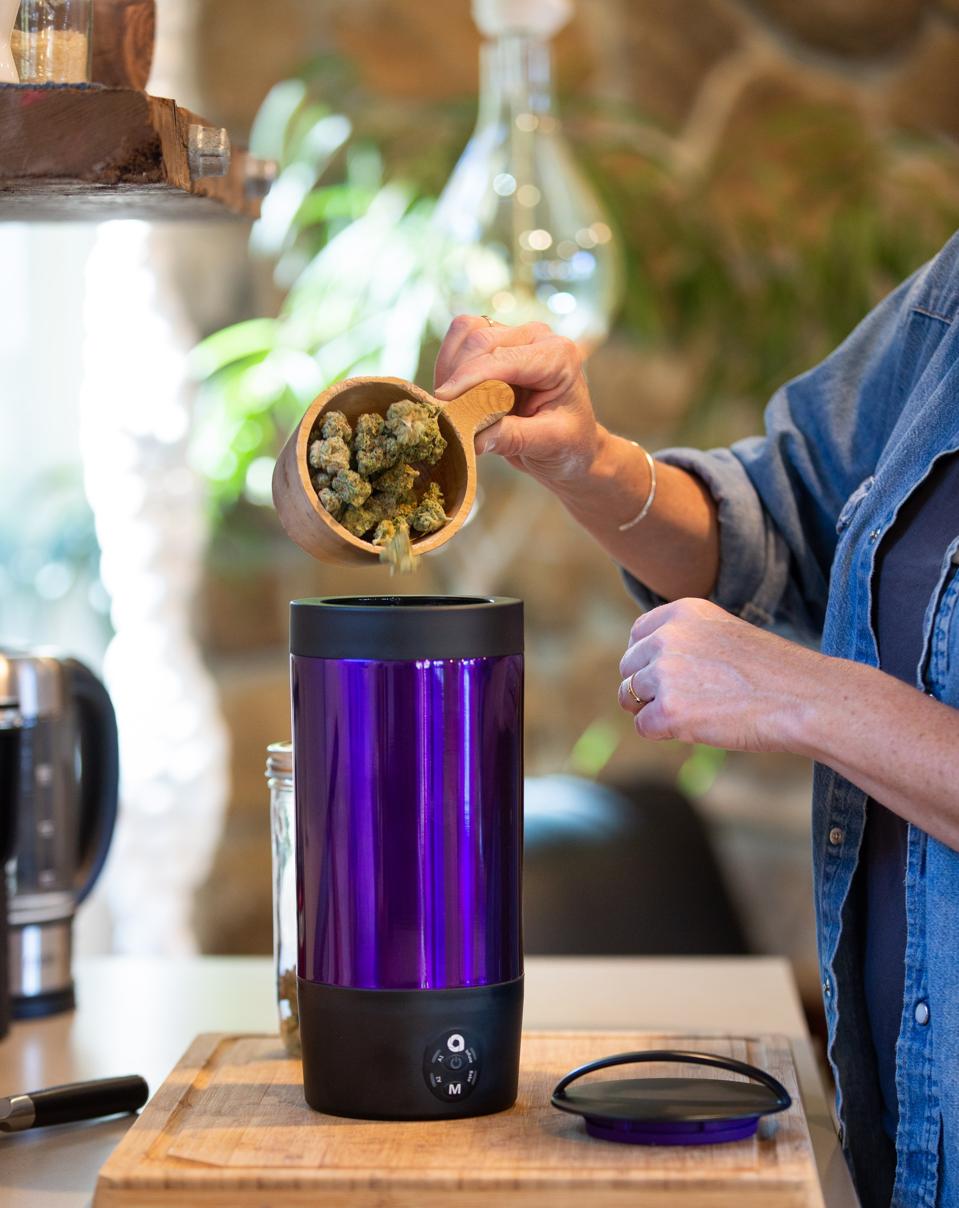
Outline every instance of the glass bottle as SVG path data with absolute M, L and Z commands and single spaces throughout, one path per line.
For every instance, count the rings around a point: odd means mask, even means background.
M 297 997 L 297 936 L 295 862 L 295 819 L 293 785 L 292 742 L 278 742 L 268 746 L 266 772 L 270 795 L 273 884 L 273 921 L 274 961 L 280 1035 L 287 1052 L 294 1056 L 300 1056 L 300 1042 Z
M 439 250 L 437 285 L 449 313 L 485 314 L 508 325 L 541 320 L 589 351 L 604 339 L 620 294 L 620 264 L 612 229 L 599 197 L 577 165 L 558 118 L 552 88 L 549 38 L 508 26 L 481 47 L 481 89 L 477 125 L 439 200 L 433 223 L 443 242 Z
M 12 38 L 12 47 L 21 82 L 28 83 L 81 83 L 90 81 L 92 46 L 92 0 L 22 0 L 16 26 Z
M 18 83 L 20 79 L 11 45 L 12 32 L 20 4 L 20 0 L 0 0 L 0 83 Z

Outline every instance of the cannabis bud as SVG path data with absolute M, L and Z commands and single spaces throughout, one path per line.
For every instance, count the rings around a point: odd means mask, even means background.
M 385 416 L 372 412 L 357 417 L 355 432 L 343 412 L 331 411 L 322 416 L 313 429 L 308 446 L 310 476 L 320 504 L 352 534 L 383 548 L 382 558 L 395 569 L 412 570 L 415 563 L 411 543 L 411 530 L 418 536 L 436 532 L 448 522 L 442 490 L 434 481 L 418 494 L 416 484 L 422 473 L 415 465 L 436 465 L 448 446 L 438 426 L 439 407 L 429 402 L 402 400 L 391 404 Z

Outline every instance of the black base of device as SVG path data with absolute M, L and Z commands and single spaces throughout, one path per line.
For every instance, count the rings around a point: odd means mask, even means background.
M 35 995 L 11 996 L 12 1018 L 18 1020 L 36 1019 L 74 1010 L 76 1006 L 74 985 L 57 990 L 45 991 Z
M 389 1120 L 451 1119 L 478 1116 L 505 1110 L 516 1102 L 523 1007 L 523 978 L 494 985 L 439 990 L 384 990 L 344 988 L 297 979 L 305 1100 L 314 1109 L 329 1114 L 357 1118 Z

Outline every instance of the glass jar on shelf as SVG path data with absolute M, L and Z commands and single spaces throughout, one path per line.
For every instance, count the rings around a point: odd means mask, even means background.
M 92 20 L 93 0 L 22 0 L 11 42 L 13 54 L 21 83 L 84 83 L 90 80 L 92 48 Z
M 266 772 L 270 795 L 273 884 L 273 921 L 274 963 L 280 1037 L 288 1053 L 293 1056 L 301 1056 L 297 996 L 297 932 L 295 866 L 295 812 L 294 807 L 292 742 L 277 742 L 268 746 Z
M 12 32 L 20 4 L 20 0 L 0 0 L 0 83 L 19 83 L 19 76 L 12 50 L 11 42 Z

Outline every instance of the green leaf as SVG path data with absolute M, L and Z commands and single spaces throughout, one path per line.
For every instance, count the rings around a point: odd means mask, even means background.
M 270 318 L 259 318 L 244 321 L 221 330 L 207 337 L 193 350 L 190 360 L 191 372 L 195 379 L 202 380 L 209 378 L 235 362 L 259 356 L 265 356 L 274 346 L 277 334 L 277 321 Z
M 250 135 L 250 150 L 257 157 L 280 161 L 285 158 L 285 148 L 288 129 L 297 111 L 304 102 L 308 93 L 303 80 L 291 79 L 279 83 L 273 87 L 264 100 L 255 118 Z

